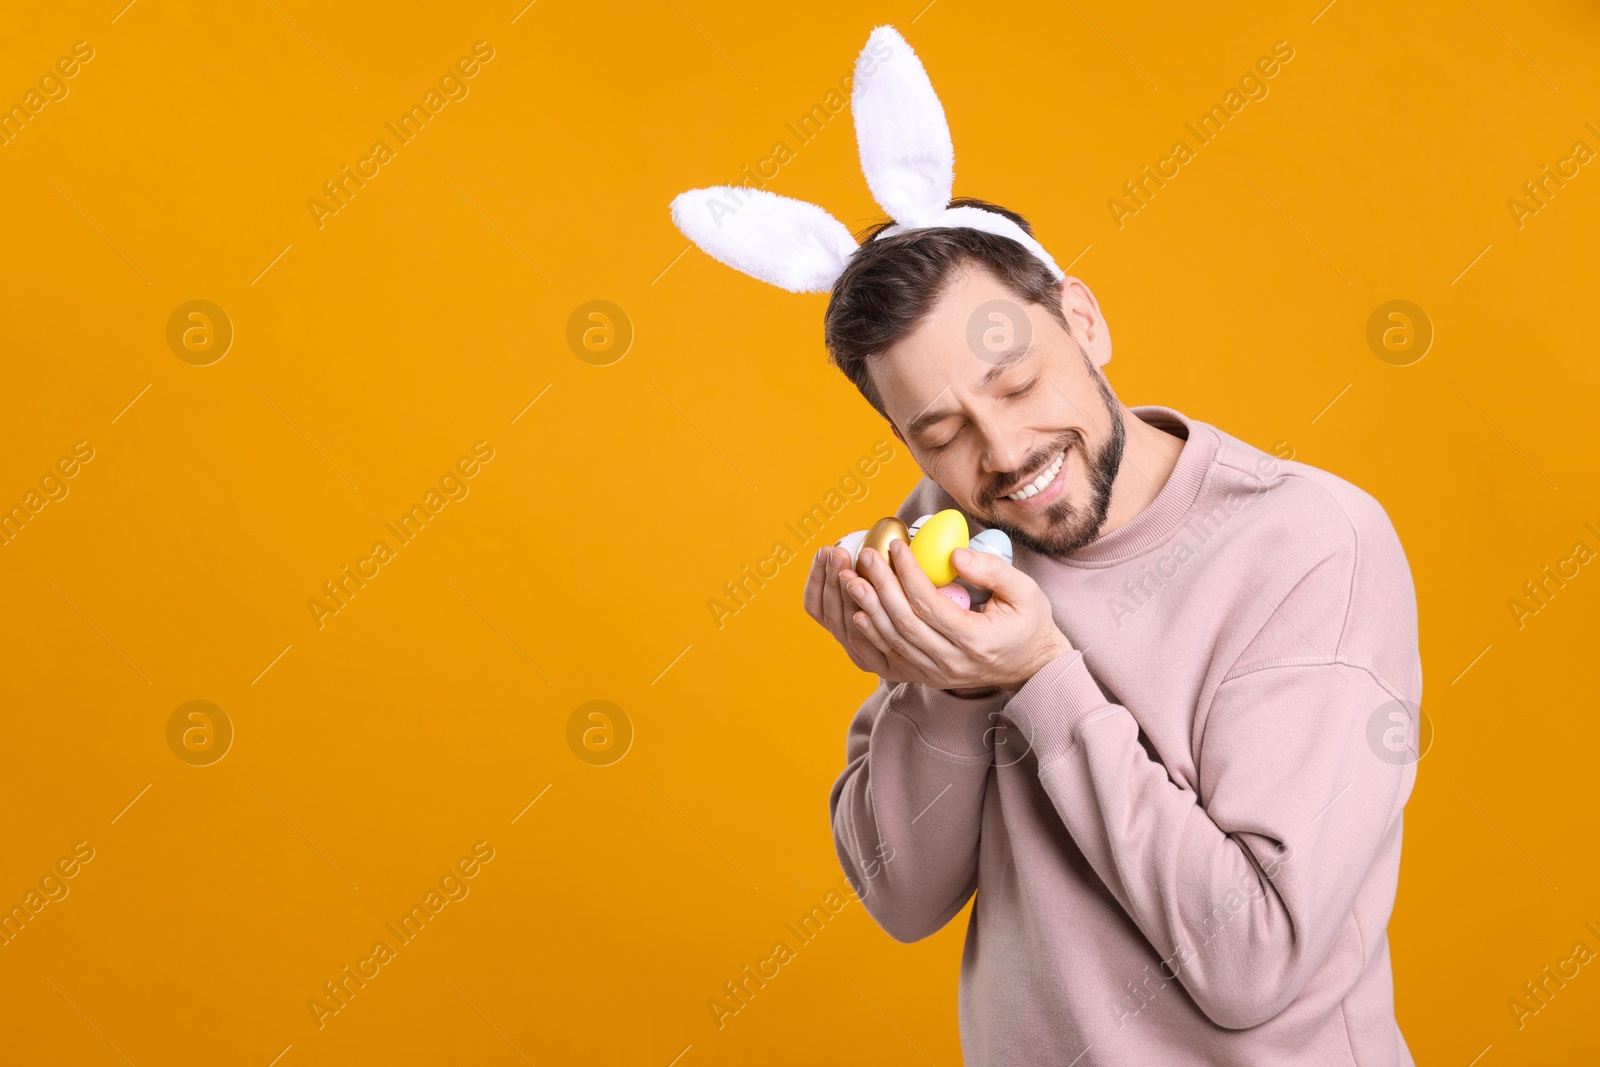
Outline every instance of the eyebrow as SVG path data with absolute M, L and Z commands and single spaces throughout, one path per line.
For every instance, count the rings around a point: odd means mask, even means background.
M 1032 354 L 1034 347 L 1031 341 L 1028 346 L 1013 351 L 1005 356 L 986 372 L 978 384 L 979 389 L 989 386 L 1009 368 Z M 925 411 L 911 422 L 906 431 L 907 435 L 919 435 L 923 430 L 956 413 L 948 410 L 940 411 Z

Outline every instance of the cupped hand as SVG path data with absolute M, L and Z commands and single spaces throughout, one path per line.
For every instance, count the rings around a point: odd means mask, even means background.
M 960 578 L 994 592 L 981 611 L 967 611 L 936 590 L 904 543 L 892 542 L 889 562 L 874 550 L 862 549 L 858 559 L 859 574 L 846 566 L 843 549 L 828 550 L 839 555 L 819 585 L 825 591 L 837 585 L 839 595 L 825 624 L 851 652 L 853 661 L 891 681 L 910 681 L 941 689 L 972 690 L 998 686 L 1013 695 L 1043 666 L 1073 648 L 1055 623 L 1048 598 L 1032 578 L 994 556 L 967 548 L 957 549 L 951 559 Z M 843 638 L 835 627 L 841 618 L 849 620 Z M 808 584 L 808 612 L 813 598 Z
M 814 561 L 804 590 L 804 604 L 807 614 L 824 627 L 842 646 L 859 669 L 887 677 L 888 659 L 849 621 L 860 606 L 844 589 L 844 583 L 857 578 L 850 566 L 849 554 L 845 549 L 835 546 L 820 551 Z

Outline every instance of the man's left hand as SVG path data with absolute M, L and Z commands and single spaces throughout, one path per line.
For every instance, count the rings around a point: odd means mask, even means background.
M 1039 669 L 1073 647 L 1054 621 L 1047 596 L 1032 578 L 994 556 L 967 548 L 957 549 L 951 559 L 961 579 L 994 591 L 981 611 L 965 610 L 936 589 L 903 541 L 890 544 L 891 562 L 872 549 L 862 549 L 857 562 L 860 574 L 845 568 L 840 579 L 862 609 L 855 612 L 851 624 L 889 660 L 885 680 L 913 682 L 940 689 L 967 690 L 1000 687 L 1013 696 Z

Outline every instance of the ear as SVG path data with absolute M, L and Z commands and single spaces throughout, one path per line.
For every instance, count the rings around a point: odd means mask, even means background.
M 898 223 L 910 227 L 928 224 L 948 207 L 953 192 L 953 146 L 944 111 L 924 67 L 903 37 L 892 26 L 880 26 L 873 31 L 857 62 L 852 88 L 852 107 L 862 170 L 875 201 Z
M 1109 329 L 1102 316 L 1095 297 L 1084 282 L 1068 275 L 1062 283 L 1062 307 L 1075 335 L 1083 346 L 1093 364 L 1098 367 L 1103 366 L 1111 359 L 1112 345 Z
M 722 186 L 686 191 L 671 202 L 671 216 L 677 228 L 697 246 L 718 261 L 762 281 L 792 292 L 829 292 L 858 246 L 847 228 L 824 209 L 805 202 L 760 190 Z

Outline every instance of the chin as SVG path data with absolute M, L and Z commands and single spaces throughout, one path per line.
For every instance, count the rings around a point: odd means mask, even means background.
M 1052 557 L 1065 556 L 1097 539 L 1102 523 L 1069 502 L 1060 502 L 1025 527 L 1020 527 L 995 516 L 991 525 L 1005 532 L 1014 544 L 1040 555 Z
M 1104 526 L 1106 508 L 1091 486 L 1066 485 L 1060 499 L 1054 500 L 1043 510 L 1033 514 L 1014 518 L 1008 513 L 1014 510 L 1002 503 L 974 513 L 983 517 L 985 524 L 1006 533 L 1013 543 L 1042 556 L 1063 557 L 1094 541 Z

